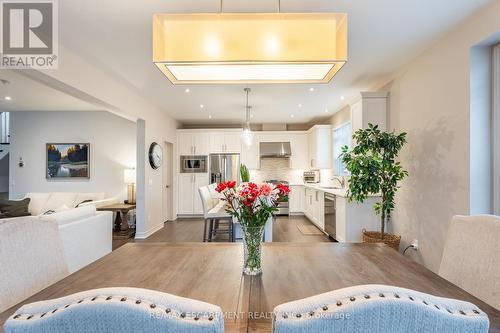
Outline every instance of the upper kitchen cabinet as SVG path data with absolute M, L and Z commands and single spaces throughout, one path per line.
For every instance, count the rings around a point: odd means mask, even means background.
M 308 134 L 304 132 L 299 133 L 295 133 L 290 135 L 291 148 L 292 152 L 290 164 L 290 168 L 297 170 L 305 170 L 309 169 L 308 160 L 308 149 L 309 151 L 308 142 Z
M 210 142 L 210 153 L 241 153 L 241 140 L 242 130 L 218 130 L 220 131 L 210 133 L 209 144 Z
M 261 141 L 259 132 L 253 132 L 253 138 L 251 146 L 242 145 L 241 152 L 241 163 L 246 165 L 248 169 L 253 170 L 260 169 L 260 162 L 259 145 Z
M 178 131 L 178 145 L 179 155 L 209 155 L 209 137 L 208 133 L 203 132 L 199 131 Z
M 375 125 L 379 125 L 379 129 L 386 132 L 387 121 L 388 92 L 361 92 L 361 100 L 351 105 L 351 124 L 353 133 L 359 129 L 366 129 L 370 123 Z
M 332 147 L 331 134 L 331 125 L 314 125 L 308 132 L 308 152 L 309 150 L 308 168 L 317 169 L 330 169 L 331 167 Z

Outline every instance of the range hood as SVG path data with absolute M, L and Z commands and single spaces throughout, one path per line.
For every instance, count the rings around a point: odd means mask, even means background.
M 260 158 L 289 158 L 291 155 L 291 147 L 290 142 L 260 142 Z

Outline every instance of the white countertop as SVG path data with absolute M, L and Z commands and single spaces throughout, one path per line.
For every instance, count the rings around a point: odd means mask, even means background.
M 293 184 L 289 184 L 289 186 L 304 186 L 305 188 L 309 188 L 327 193 L 342 197 L 347 197 L 347 188 L 337 189 L 327 188 L 327 185 L 318 184 L 302 183 L 291 183 Z M 381 196 L 378 194 L 374 194 L 376 195 L 368 195 L 371 197 L 377 197 Z

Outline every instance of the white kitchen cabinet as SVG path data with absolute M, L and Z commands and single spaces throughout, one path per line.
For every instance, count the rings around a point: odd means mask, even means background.
M 331 169 L 332 144 L 331 139 L 332 134 L 330 125 L 314 125 L 308 132 L 308 146 L 309 160 L 308 167 L 315 169 Z
M 212 132 L 211 131 L 209 139 L 210 145 L 210 153 L 241 153 L 241 131 L 224 131 L 220 130 L 222 131 Z
M 209 137 L 208 133 L 197 131 L 195 132 L 178 132 L 178 145 L 179 155 L 209 155 Z
M 226 152 L 233 153 L 239 153 L 241 152 L 242 140 L 242 132 L 240 131 L 236 132 L 233 131 L 229 132 L 225 132 L 224 138 L 225 142 Z
M 203 208 L 201 198 L 198 189 L 201 187 L 210 185 L 209 184 L 209 179 L 208 174 L 195 174 L 194 181 L 194 201 L 193 214 L 203 214 Z
M 378 125 L 380 130 L 385 131 L 387 126 L 388 92 L 361 92 L 361 100 L 355 103 L 351 104 L 351 121 L 352 131 L 354 132 L 359 129 L 364 129 L 368 128 L 368 124 L 370 123 Z
M 314 196 L 313 201 L 314 199 L 313 208 L 313 222 L 322 230 L 324 230 L 324 192 L 320 191 L 314 191 Z
M 336 196 L 336 240 L 340 242 L 362 242 L 362 233 L 363 229 L 370 231 L 378 231 L 380 228 L 380 217 L 374 213 L 373 206 L 376 201 L 381 198 L 375 197 L 367 198 L 363 203 L 349 202 L 346 197 Z
M 256 170 L 260 169 L 260 157 L 259 153 L 260 135 L 259 133 L 254 133 L 253 141 L 251 146 L 247 147 L 247 146 L 243 144 L 241 150 L 241 163 L 245 164 L 249 170 Z
M 292 155 L 290 159 L 290 168 L 297 170 L 305 170 L 309 169 L 308 160 L 308 135 L 305 133 L 295 133 L 290 135 L 290 141 L 291 145 Z
M 289 211 L 293 214 L 304 213 L 305 209 L 305 198 L 306 198 L 304 186 L 300 185 L 293 185 L 289 187 L 291 187 L 291 191 L 289 195 Z
M 193 195 L 194 191 L 193 178 L 193 174 L 183 173 L 178 175 L 178 214 L 184 214 L 186 215 L 193 214 L 193 200 L 194 196 Z
M 198 190 L 199 187 L 206 186 L 209 184 L 209 179 L 208 174 L 204 173 L 203 174 L 187 173 L 181 173 L 178 177 L 178 214 L 183 215 L 198 215 L 203 213 L 203 209 L 201 201 Z
M 319 228 L 324 231 L 324 192 L 322 191 L 306 188 L 305 191 L 306 195 L 305 196 L 305 214 L 311 222 L 315 224 Z

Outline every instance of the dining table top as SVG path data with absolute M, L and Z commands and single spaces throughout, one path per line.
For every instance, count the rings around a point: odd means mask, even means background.
M 220 306 L 225 316 L 225 332 L 272 332 L 272 312 L 275 306 L 287 302 L 346 287 L 367 284 L 385 284 L 411 289 L 438 296 L 468 301 L 475 304 L 488 315 L 490 322 L 490 332 L 500 332 L 500 312 L 419 264 L 408 259 L 384 244 L 296 243 L 263 243 L 263 274 L 256 276 L 246 276 L 242 274 L 243 258 L 243 244 L 231 243 L 128 243 L 110 254 L 57 282 L 10 309 L 0 314 L 0 326 L 23 304 L 66 296 L 74 293 L 97 288 L 116 287 L 133 287 L 150 289 L 207 302 Z

